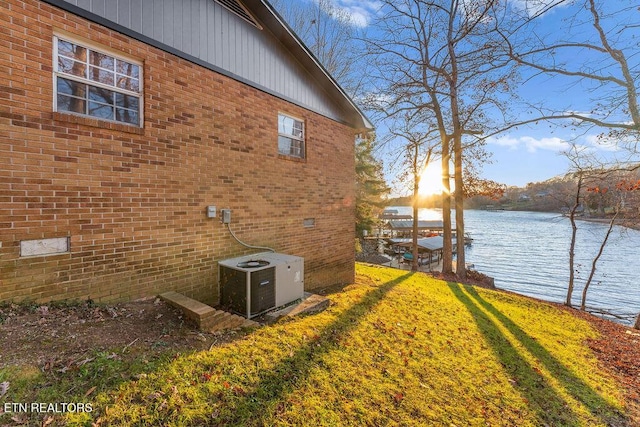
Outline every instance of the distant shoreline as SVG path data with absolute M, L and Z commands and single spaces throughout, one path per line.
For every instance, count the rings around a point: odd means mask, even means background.
M 609 224 L 611 220 L 610 218 L 602 218 L 580 217 L 576 217 L 577 220 L 588 222 L 598 223 L 605 224 Z M 616 220 L 615 225 L 621 226 L 627 228 L 636 230 L 640 230 L 640 224 L 636 223 L 625 222 Z

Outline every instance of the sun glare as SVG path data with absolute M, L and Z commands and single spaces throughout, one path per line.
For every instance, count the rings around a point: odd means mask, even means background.
M 440 162 L 432 162 L 427 165 L 421 175 L 419 190 L 419 194 L 425 196 L 440 194 L 443 192 L 442 179 L 442 170 Z

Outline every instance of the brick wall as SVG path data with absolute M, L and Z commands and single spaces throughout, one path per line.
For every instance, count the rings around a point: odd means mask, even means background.
M 217 260 L 252 252 L 237 244 L 218 220 L 206 217 L 206 205 L 232 209 L 232 228 L 241 240 L 305 258 L 305 287 L 312 289 L 353 280 L 354 204 L 353 129 L 38 1 L 11 0 L 0 3 L 0 168 L 0 301 L 15 300 L 92 299 L 103 302 L 148 297 L 170 289 L 209 303 L 217 303 Z M 143 129 L 53 112 L 52 43 L 56 30 L 90 39 L 94 43 L 139 59 L 144 63 L 144 124 Z M 277 112 L 305 119 L 307 160 L 291 161 L 277 154 Z M 71 252 L 57 255 L 20 257 L 20 241 L 69 236 Z M 304 219 L 315 218 L 315 227 L 303 227 Z

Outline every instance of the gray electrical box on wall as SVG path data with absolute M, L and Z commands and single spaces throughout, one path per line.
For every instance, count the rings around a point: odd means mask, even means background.
M 215 218 L 216 216 L 216 206 L 207 206 L 207 217 L 210 218 Z
M 224 224 L 229 224 L 231 221 L 231 210 L 229 209 L 222 209 L 221 212 L 221 222 Z

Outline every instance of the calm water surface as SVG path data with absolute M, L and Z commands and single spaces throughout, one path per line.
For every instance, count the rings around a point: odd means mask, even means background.
M 474 264 L 475 269 L 495 278 L 496 287 L 547 300 L 561 302 L 565 300 L 569 273 L 568 268 L 568 252 L 571 235 L 571 227 L 568 219 L 552 213 L 497 211 L 471 211 L 465 211 L 465 227 L 474 239 L 473 245 L 467 249 L 467 262 Z M 632 316 L 640 313 L 640 231 L 616 226 L 597 265 L 597 271 L 588 293 L 587 306 L 608 310 L 614 313 Z M 574 305 L 579 305 L 583 286 L 590 272 L 592 259 L 596 256 L 607 228 L 606 224 L 579 221 L 576 251 L 577 276 L 573 299 Z M 420 209 L 419 219 L 442 219 L 441 210 Z M 411 214 L 411 209 L 406 207 L 393 207 L 403 213 Z

